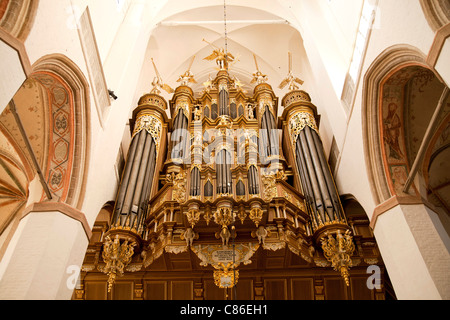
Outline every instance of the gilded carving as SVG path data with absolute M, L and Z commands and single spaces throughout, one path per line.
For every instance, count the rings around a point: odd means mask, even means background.
M 342 235 L 339 229 L 335 237 L 330 233 L 325 237 L 321 239 L 322 248 L 325 256 L 328 261 L 330 261 L 335 271 L 340 271 L 348 287 L 350 285 L 349 280 L 349 269 L 352 265 L 351 255 L 352 255 L 355 249 L 352 237 L 349 230 L 346 231 L 344 235 Z
M 152 115 L 148 114 L 144 114 L 137 117 L 135 126 L 132 137 L 133 137 L 142 130 L 146 130 L 153 138 L 155 142 L 157 151 L 158 153 L 160 142 L 160 137 L 162 128 L 162 124 L 160 120 L 156 117 Z
M 263 210 L 259 208 L 252 208 L 250 211 L 249 217 L 255 224 L 258 229 L 258 227 L 262 219 L 263 215 Z
M 264 187 L 264 192 L 263 196 L 265 201 L 270 202 L 273 198 L 277 196 L 276 179 L 276 178 L 274 174 L 270 174 L 268 175 L 262 175 L 262 180 Z
M 200 220 L 200 211 L 195 209 L 191 209 L 193 210 L 189 210 L 186 214 L 186 217 L 188 221 L 192 228 L 194 228 L 195 224 Z
M 318 133 L 319 133 L 314 117 L 311 113 L 307 112 L 298 112 L 292 116 L 289 122 L 289 132 L 290 132 L 293 143 L 296 143 L 299 133 L 307 126 Z
M 231 288 L 235 286 L 237 284 L 239 276 L 239 270 L 233 268 L 233 264 L 231 262 L 226 265 L 222 263 L 219 264 L 221 268 L 217 270 L 214 271 L 214 281 L 216 285 L 217 286 L 221 288 Z
M 214 214 L 214 219 L 216 223 L 224 227 L 225 227 L 233 223 L 235 219 L 236 215 L 231 208 L 227 207 L 219 207 Z
M 117 234 L 113 242 L 109 236 L 106 237 L 106 241 L 104 244 L 102 256 L 103 259 L 106 264 L 103 268 L 100 268 L 102 272 L 108 274 L 108 292 L 110 292 L 113 285 L 118 275 L 120 276 L 124 274 L 125 268 L 131 261 L 131 259 L 134 253 L 134 249 L 135 243 L 130 243 L 126 240 L 121 243 L 118 235 Z
M 166 178 L 167 180 L 168 181 L 173 183 L 172 201 L 173 199 L 179 203 L 183 203 L 185 202 L 186 194 L 186 174 L 183 170 L 181 172 L 177 174 L 173 173 Z

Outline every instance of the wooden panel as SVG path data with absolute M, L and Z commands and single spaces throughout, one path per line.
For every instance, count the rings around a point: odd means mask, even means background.
M 268 300 L 286 300 L 287 298 L 287 289 L 286 280 L 284 279 L 268 279 L 264 280 L 264 285 L 265 299 Z
M 225 300 L 226 298 L 226 290 L 222 289 L 215 285 L 214 281 L 210 280 L 205 280 L 204 285 L 204 296 L 205 300 Z
M 112 294 L 112 299 L 115 300 L 133 300 L 133 282 L 116 282 L 113 287 Z
M 192 300 L 193 298 L 193 281 L 172 281 L 171 284 L 171 299 L 174 300 Z
M 373 291 L 368 289 L 366 282 L 367 282 L 367 278 L 351 278 L 351 284 L 352 300 L 373 300 Z
M 100 230 L 94 230 L 92 233 L 91 240 L 90 238 L 90 243 L 100 242 L 102 234 L 102 231 Z
M 240 281 L 239 279 L 235 289 L 233 288 L 231 291 L 233 299 L 240 300 L 252 300 L 254 299 L 253 288 L 253 280 L 249 279 L 241 279 Z
M 293 267 L 308 266 L 308 262 L 304 260 L 304 259 L 297 255 L 298 254 L 289 253 L 290 255 L 290 265 L 288 266 Z
M 146 282 L 145 287 L 144 299 L 147 300 L 167 300 L 167 282 L 165 281 L 149 281 L 151 282 Z
M 294 300 L 314 300 L 313 281 L 312 279 L 292 279 L 291 282 L 291 299 Z
M 171 260 L 172 268 L 174 270 L 190 270 L 192 269 L 191 262 L 190 260 Z
M 345 284 L 343 279 L 325 279 L 325 299 L 328 300 L 346 300 L 347 298 L 347 289 L 346 284 Z
M 284 266 L 284 257 L 267 257 L 266 260 L 266 268 L 270 269 L 271 268 L 283 268 Z
M 106 282 L 85 282 L 85 299 L 88 300 L 106 300 L 107 298 L 107 286 Z
M 373 237 L 373 234 L 369 226 L 367 225 L 354 225 L 355 229 L 357 234 L 360 235 L 364 237 Z

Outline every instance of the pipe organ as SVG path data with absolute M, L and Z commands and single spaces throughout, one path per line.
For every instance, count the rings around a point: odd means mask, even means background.
M 281 102 L 283 109 L 280 117 L 278 110 L 279 101 L 266 77 L 255 78 L 256 85 L 251 95 L 243 90 L 237 78 L 230 76 L 227 63 L 218 63 L 221 68 L 200 95 L 195 95 L 188 81 L 183 81 L 175 90 L 168 104 L 156 89 L 141 98 L 131 120 L 132 138 L 108 229 L 103 236 L 102 261 L 97 268 L 108 275 L 109 291 L 120 275 L 147 270 L 164 254 L 176 255 L 188 252 L 197 257 L 201 268 L 209 268 L 218 288 L 233 288 L 238 282 L 241 268 L 250 264 L 257 252 L 286 250 L 297 256 L 306 264 L 319 268 L 332 268 L 340 273 L 349 286 L 350 270 L 361 251 L 355 250 L 354 232 L 347 219 L 324 152 L 318 128 L 320 118 L 307 93 L 292 86 Z M 170 120 L 166 114 L 166 108 L 170 109 Z

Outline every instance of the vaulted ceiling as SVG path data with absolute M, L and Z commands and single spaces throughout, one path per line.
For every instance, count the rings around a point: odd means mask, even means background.
M 236 57 L 236 62 L 231 65 L 230 74 L 237 77 L 245 85 L 244 89 L 251 92 L 253 87 L 250 83 L 253 73 L 257 70 L 254 57 L 260 71 L 267 76 L 276 94 L 282 97 L 286 92 L 279 90 L 278 86 L 288 73 L 288 52 L 292 53 L 292 67 L 294 75 L 305 81 L 304 90 L 313 93 L 319 81 L 312 72 L 311 59 L 317 61 L 317 53 L 322 54 L 322 63 L 326 64 L 328 54 L 332 51 L 336 69 L 341 70 L 340 81 L 342 82 L 350 62 L 355 37 L 361 12 L 362 0 L 342 0 L 338 6 L 335 2 L 305 0 L 301 1 L 283 0 L 248 1 L 222 0 L 188 2 L 175 0 L 153 2 L 151 18 L 152 24 L 140 82 L 136 94 L 138 96 L 149 91 L 156 73 L 152 64 L 153 60 L 164 82 L 173 88 L 177 87 L 179 76 L 189 69 L 194 75 L 197 83 L 191 86 L 195 92 L 201 92 L 203 88 L 202 84 L 210 76 L 214 77 L 217 72 L 215 61 L 203 60 L 214 51 L 214 46 L 225 49 Z M 309 42 L 308 46 L 303 45 L 305 41 Z M 170 94 L 164 97 L 170 100 Z

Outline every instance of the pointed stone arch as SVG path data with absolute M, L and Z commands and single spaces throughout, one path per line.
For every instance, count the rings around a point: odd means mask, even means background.
M 46 89 L 49 99 L 50 124 L 48 141 L 49 145 L 47 159 L 42 168 L 49 186 L 57 201 L 65 203 L 75 208 L 80 209 L 83 203 L 89 161 L 90 143 L 90 112 L 89 85 L 84 75 L 77 65 L 67 57 L 61 54 L 53 54 L 41 57 L 32 67 L 32 73 L 29 77 L 40 82 Z
M 0 0 L 0 27 L 14 37 L 21 41 L 25 41 L 29 33 L 34 22 L 39 3 L 39 0 L 23 0 L 19 1 L 9 0 Z
M 421 5 L 426 19 L 431 28 L 436 31 L 450 22 L 450 2 L 447 0 L 420 0 Z
M 382 132 L 382 120 L 380 115 L 381 111 L 382 91 L 385 81 L 397 71 L 402 68 L 410 66 L 418 66 L 426 69 L 430 69 L 426 62 L 426 55 L 416 48 L 408 45 L 399 45 L 388 48 L 377 57 L 367 71 L 364 78 L 362 104 L 362 127 L 363 141 L 365 153 L 366 166 L 374 200 L 377 205 L 391 198 L 396 193 L 392 190 L 390 178 L 386 171 L 385 162 L 385 153 L 383 149 Z

